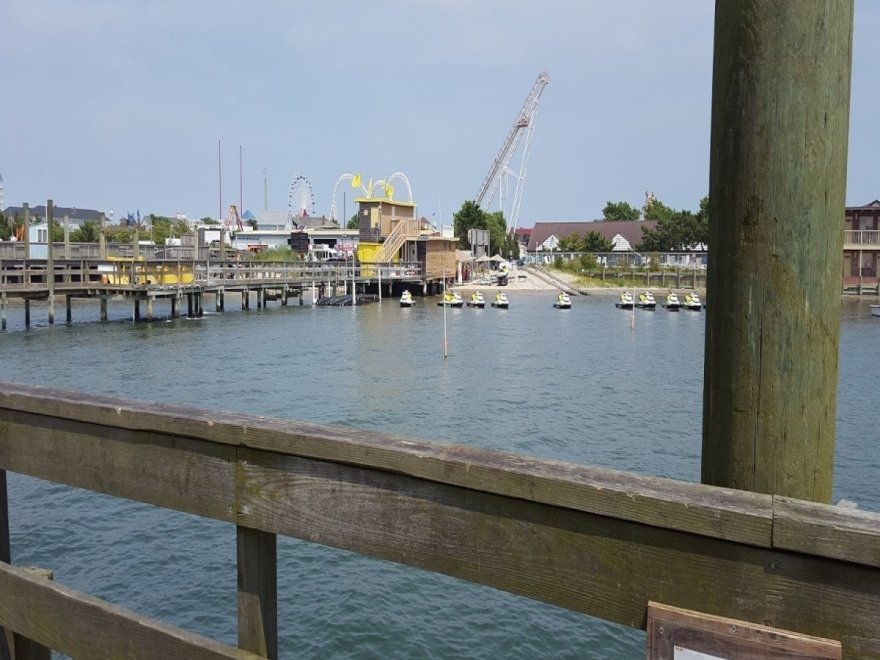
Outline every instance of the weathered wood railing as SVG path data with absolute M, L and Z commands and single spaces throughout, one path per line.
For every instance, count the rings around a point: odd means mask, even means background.
M 880 657 L 880 515 L 782 498 L 458 446 L 439 445 L 381 434 L 158 404 L 143 403 L 0 383 L 0 468 L 237 524 L 239 646 L 249 652 L 276 655 L 276 534 L 282 534 L 455 576 L 634 627 L 645 627 L 648 600 L 840 640 L 847 656 Z M 51 583 L 27 577 L 17 568 L 1 567 L 0 626 L 77 657 L 136 657 L 142 648 L 195 657 L 232 657 L 237 651 L 154 622 Z M 121 634 L 106 637 L 106 647 L 97 650 L 88 629 L 112 624 Z M 0 496 L 0 547 L 8 531 L 6 504 Z

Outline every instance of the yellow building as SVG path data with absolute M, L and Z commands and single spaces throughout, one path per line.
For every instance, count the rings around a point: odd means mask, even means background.
M 370 276 L 364 270 L 364 264 L 400 264 L 405 268 L 407 264 L 420 264 L 426 281 L 453 277 L 456 269 L 455 254 L 457 240 L 453 237 L 441 237 L 431 230 L 424 228 L 416 213 L 415 202 L 393 200 L 389 198 L 362 197 L 354 200 L 358 207 L 359 244 L 357 254 L 364 275 Z

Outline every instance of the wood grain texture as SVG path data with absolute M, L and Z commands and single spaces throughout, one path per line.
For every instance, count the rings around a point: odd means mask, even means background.
M 795 633 L 777 628 L 752 624 L 740 620 L 708 615 L 662 604 L 652 602 L 648 604 L 647 660 L 674 660 L 677 646 L 716 657 L 732 659 L 773 658 L 777 660 L 805 658 L 816 660 L 841 660 L 842 648 L 840 642 Z
M 771 538 L 772 501 L 769 496 L 605 469 L 463 446 L 434 443 L 385 434 L 153 403 L 136 403 L 108 397 L 90 396 L 87 403 L 76 393 L 0 382 L 0 421 L 4 409 L 158 434 L 166 434 L 374 468 L 558 506 L 769 547 Z
M 867 655 L 880 654 L 880 572 L 867 567 L 745 545 L 467 489 L 321 461 L 255 452 L 246 460 L 240 480 L 239 523 L 465 579 L 634 627 L 644 627 L 646 602 L 654 600 L 713 614 L 732 617 L 842 641 L 849 653 Z
M 237 597 L 238 647 L 271 659 L 278 658 L 277 603 L 277 536 L 273 534 L 236 525 L 237 545 Z
M 707 310 L 703 410 L 702 480 L 706 483 L 829 503 L 832 487 L 840 323 L 840 278 L 843 256 L 840 218 L 844 216 L 848 136 L 854 0 L 795 2 L 717 0 L 715 18 L 710 163 L 710 208 L 708 291 L 714 303 Z
M 234 448 L 172 435 L 128 431 L 91 423 L 81 423 L 0 409 L 0 468 L 108 494 L 231 522 L 234 502 Z
M 778 548 L 839 559 L 880 568 L 880 516 L 874 513 L 839 507 L 833 507 L 777 496 L 774 500 L 773 546 Z
M 221 644 L 207 638 L 150 619 L 63 586 L 30 575 L 22 569 L 0 563 L 0 624 L 71 657 L 114 660 L 120 658 L 167 660 L 171 658 L 185 658 L 195 660 L 214 660 L 222 658 L 255 659 L 259 656 Z

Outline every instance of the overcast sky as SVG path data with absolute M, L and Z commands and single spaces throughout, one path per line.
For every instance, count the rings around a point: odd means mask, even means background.
M 4 0 L 0 5 L 0 173 L 5 181 L 6 205 L 46 203 L 114 211 L 116 220 L 128 212 L 224 216 L 229 203 L 239 202 L 239 146 L 243 155 L 243 207 L 258 213 L 264 206 L 264 169 L 268 171 L 268 208 L 286 211 L 290 181 L 300 172 L 312 183 L 318 214 L 329 214 L 334 184 L 343 172 L 360 172 L 365 182 L 401 171 L 410 179 L 420 214 L 446 224 L 465 199 L 473 199 L 539 72 L 549 72 L 533 136 L 519 223 L 598 219 L 607 200 L 624 200 L 640 207 L 647 189 L 670 207 L 695 209 L 708 190 L 709 128 L 714 3 L 708 0 L 594 0 L 375 0 L 370 3 L 188 0 Z M 880 196 L 880 1 L 856 0 L 847 205 L 862 205 Z M 351 186 L 339 191 L 340 217 L 345 191 L 347 216 L 353 214 Z M 218 191 L 218 140 L 222 142 L 222 212 Z

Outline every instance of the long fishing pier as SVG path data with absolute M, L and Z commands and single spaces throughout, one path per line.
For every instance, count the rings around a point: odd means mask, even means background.
M 157 301 L 170 303 L 170 318 L 178 318 L 185 304 L 189 318 L 204 314 L 206 296 L 213 296 L 215 311 L 224 311 L 228 294 L 240 296 L 241 309 L 250 309 L 252 301 L 258 310 L 273 300 L 286 307 L 290 298 L 295 298 L 302 306 L 304 293 L 310 290 L 317 296 L 320 290 L 335 296 L 357 290 L 391 294 L 397 286 L 428 288 L 419 263 L 372 264 L 302 262 L 282 262 L 186 260 L 55 260 L 50 270 L 47 260 L 0 260 L 0 330 L 7 327 L 7 310 L 12 301 L 23 301 L 26 327 L 31 325 L 31 302 L 46 301 L 49 324 L 55 323 L 55 297 L 65 296 L 65 322 L 72 323 L 74 299 L 96 299 L 100 301 L 100 319 L 108 320 L 107 303 L 112 300 L 131 301 L 134 321 L 153 320 Z

